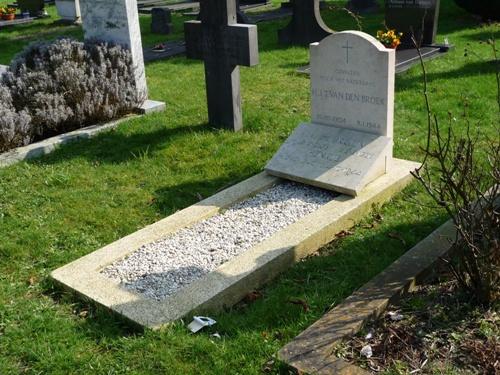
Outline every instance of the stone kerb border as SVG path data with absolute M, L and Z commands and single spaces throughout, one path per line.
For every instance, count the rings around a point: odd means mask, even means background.
M 261 173 L 117 241 L 52 272 L 51 277 L 64 287 L 113 311 L 142 326 L 155 329 L 192 312 L 213 311 L 238 302 L 250 290 L 260 287 L 298 260 L 314 252 L 319 248 L 332 240 L 337 233 L 351 227 L 371 209 L 373 204 L 379 204 L 388 200 L 412 180 L 409 172 L 420 165 L 416 163 L 395 159 L 391 171 L 367 186 L 356 199 L 342 194 L 324 206 L 224 264 L 217 269 L 180 290 L 175 294 L 160 302 L 142 296 L 125 289 L 116 282 L 99 273 L 103 268 L 115 261 L 123 258 L 143 245 L 162 238 L 171 233 L 214 215 L 222 209 L 281 182 L 279 178 Z
M 9 166 L 18 162 L 35 158 L 48 154 L 54 151 L 58 146 L 81 139 L 91 138 L 104 131 L 114 129 L 123 122 L 142 115 L 165 110 L 165 103 L 150 100 L 146 100 L 136 111 L 141 115 L 128 115 L 118 119 L 103 124 L 93 125 L 55 136 L 24 146 L 12 149 L 4 153 L 0 154 L 0 168 Z
M 335 357 L 332 353 L 332 349 L 335 343 L 358 332 L 366 322 L 381 315 L 391 301 L 395 300 L 404 293 L 411 290 L 432 270 L 439 258 L 445 256 L 451 249 L 456 234 L 456 230 L 451 219 L 436 230 L 349 297 L 342 303 L 327 313 L 280 350 L 278 354 L 278 358 L 301 373 L 314 374 L 368 374 L 368 372 L 341 359 Z

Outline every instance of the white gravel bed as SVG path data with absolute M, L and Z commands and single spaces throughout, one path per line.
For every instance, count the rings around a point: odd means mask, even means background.
M 222 264 L 267 238 L 332 200 L 335 195 L 328 191 L 290 182 L 284 182 L 233 206 L 223 212 L 186 228 L 180 230 L 162 239 L 143 246 L 124 259 L 118 261 L 103 269 L 102 273 L 110 278 L 118 281 L 126 288 L 156 300 L 163 300 L 181 288 L 217 268 Z

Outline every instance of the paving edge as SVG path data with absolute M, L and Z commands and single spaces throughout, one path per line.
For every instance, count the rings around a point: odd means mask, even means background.
M 103 268 L 115 261 L 123 258 L 143 245 L 162 238 L 171 233 L 214 215 L 223 209 L 280 182 L 279 178 L 270 176 L 263 172 L 121 239 L 60 268 L 50 274 L 55 282 L 87 299 L 105 307 L 142 326 L 154 329 L 194 312 L 213 311 L 235 304 L 250 290 L 260 287 L 298 260 L 312 253 L 332 240 L 336 234 L 351 227 L 376 205 L 386 202 L 397 192 L 403 189 L 412 179 L 410 171 L 418 167 L 418 163 L 395 159 L 391 171 L 371 183 L 355 198 L 341 194 L 324 206 L 224 264 L 161 302 L 146 298 L 123 288 L 120 284 L 99 273 Z
M 355 334 L 370 320 L 378 317 L 383 313 L 390 302 L 396 300 L 403 294 L 413 289 L 419 282 L 423 278 L 429 274 L 439 259 L 444 256 L 450 251 L 457 232 L 451 220 L 441 226 L 398 259 L 383 271 L 355 292 L 342 303 L 330 311 L 300 334 L 278 352 L 278 358 L 302 374 L 368 374 L 368 372 L 360 368 L 334 356 L 332 352 L 334 344 L 344 338 Z
M 91 138 L 102 132 L 116 128 L 123 122 L 147 114 L 164 111 L 166 107 L 165 103 L 151 100 L 147 100 L 143 105 L 137 109 L 140 115 L 134 114 L 125 116 L 121 118 L 102 124 L 93 125 L 62 134 L 52 137 L 24 146 L 12 149 L 4 153 L 0 154 L 0 168 L 9 166 L 21 161 L 32 159 L 46 155 L 54 151 L 58 146 L 72 142 L 81 139 Z

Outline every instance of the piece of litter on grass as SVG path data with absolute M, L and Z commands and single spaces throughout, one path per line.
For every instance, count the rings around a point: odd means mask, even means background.
M 389 313 L 388 311 L 388 315 L 392 321 L 400 321 L 404 319 L 404 316 L 398 312 L 390 311 Z
M 188 325 L 188 329 L 192 332 L 195 333 L 207 326 L 211 326 L 217 323 L 216 322 L 216 321 L 208 317 L 198 316 L 194 316 L 192 322 Z
M 373 333 L 371 330 L 370 333 L 369 331 L 365 337 L 366 340 L 369 340 L 373 338 Z
M 221 339 L 221 335 L 217 332 L 213 334 L 210 336 L 217 338 L 217 339 Z
M 373 353 L 372 349 L 370 345 L 363 346 L 360 352 L 361 355 L 367 358 L 371 358 L 373 354 Z

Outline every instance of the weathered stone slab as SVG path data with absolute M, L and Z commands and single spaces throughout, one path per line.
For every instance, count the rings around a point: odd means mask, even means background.
M 0 154 L 0 168 L 9 166 L 21 161 L 37 158 L 50 153 L 57 149 L 61 145 L 66 144 L 81 139 L 85 139 L 93 137 L 102 132 L 113 129 L 123 122 L 133 117 L 129 116 L 103 124 L 93 125 L 49 138 L 29 145 L 15 148 L 4 153 Z
M 418 45 L 431 45 L 434 43 L 438 24 L 440 0 L 385 0 L 386 24 L 389 29 L 395 29 L 403 34 L 402 42 L 399 48 L 414 48 L 415 46 L 412 40 L 412 36 L 414 35 Z
M 332 353 L 333 345 L 342 339 L 358 332 L 368 320 L 375 318 L 382 314 L 389 303 L 406 291 L 410 290 L 416 285 L 420 278 L 424 277 L 438 260 L 446 255 L 451 249 L 456 233 L 453 223 L 449 221 L 443 225 L 407 252 L 386 269 L 350 296 L 342 303 L 326 314 L 279 351 L 278 358 L 302 373 L 313 374 L 367 374 L 367 372 L 336 357 Z
M 318 124 L 301 124 L 287 140 L 265 168 L 268 173 L 281 177 L 351 195 L 358 195 L 365 185 L 384 174 L 389 167 L 385 164 L 392 159 L 392 140 L 386 137 Z
M 391 171 L 367 186 L 357 198 L 340 195 L 322 207 L 248 250 L 161 302 L 146 298 L 123 288 L 116 282 L 101 274 L 101 270 L 108 265 L 125 257 L 145 244 L 150 243 L 178 230 L 214 215 L 229 206 L 280 182 L 278 178 L 262 173 L 240 183 L 98 250 L 52 272 L 51 276 L 56 282 L 142 326 L 157 329 L 192 312 L 202 312 L 219 310 L 238 302 L 250 291 L 268 282 L 295 262 L 309 255 L 333 239 L 337 233 L 351 227 L 369 211 L 373 205 L 384 203 L 413 179 L 408 171 L 416 169 L 418 164 L 396 159 Z

